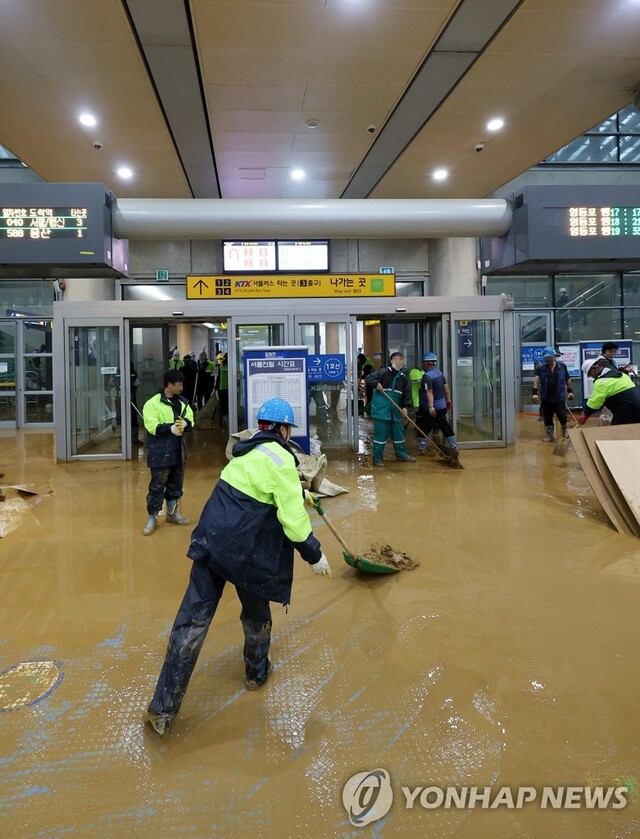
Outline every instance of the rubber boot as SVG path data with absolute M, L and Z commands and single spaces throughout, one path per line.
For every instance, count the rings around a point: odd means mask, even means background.
M 562 438 L 565 440 L 569 438 L 568 430 L 567 429 L 567 425 L 565 424 L 566 425 L 562 425 Z
M 170 732 L 173 724 L 173 717 L 168 714 L 157 714 L 151 711 L 147 711 L 145 720 L 153 729 L 156 733 L 162 736 L 166 733 Z
M 554 426 L 552 425 L 550 426 L 545 426 L 546 433 L 545 442 L 553 442 L 555 441 L 554 434 Z
M 190 524 L 190 519 L 182 516 L 179 510 L 179 505 L 177 500 L 167 502 L 167 515 L 166 519 L 168 523 L 173 523 L 181 525 L 186 525 Z
M 152 534 L 155 529 L 157 525 L 157 515 L 149 515 L 145 528 L 143 530 L 143 534 L 146 536 Z

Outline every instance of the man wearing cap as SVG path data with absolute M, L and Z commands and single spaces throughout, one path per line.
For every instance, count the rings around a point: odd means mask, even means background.
M 443 434 L 447 443 L 446 453 L 454 464 L 458 465 L 458 452 L 457 441 L 452 428 L 447 418 L 447 413 L 452 407 L 450 390 L 444 375 L 437 367 L 438 357 L 432 352 L 428 352 L 423 355 L 422 366 L 424 371 L 421 382 L 419 395 L 420 407 L 417 425 L 426 436 L 437 426 Z M 418 437 L 419 453 L 423 455 L 427 454 L 427 440 Z
M 267 681 L 271 665 L 268 656 L 272 626 L 269 600 L 289 605 L 292 585 L 294 548 L 319 576 L 330 576 L 330 567 L 319 542 L 314 536 L 305 504 L 313 506 L 313 498 L 302 489 L 296 466 L 298 460 L 288 444 L 295 424 L 292 406 L 281 398 L 272 398 L 263 403 L 257 413 L 258 430 L 249 439 L 236 442 L 232 450 L 233 458 L 223 470 L 194 530 L 187 554 L 193 561 L 189 583 L 172 629 L 164 663 L 147 715 L 147 721 L 159 735 L 170 729 L 181 704 L 203 643 L 226 583 L 234 585 L 242 607 L 240 618 L 244 634 L 245 687 L 256 691 Z
M 567 425 L 567 417 L 565 400 L 573 401 L 573 392 L 571 378 L 567 367 L 564 362 L 558 360 L 555 348 L 551 346 L 546 346 L 543 351 L 543 363 L 536 365 L 532 393 L 532 402 L 537 403 L 540 397 L 543 413 L 543 417 L 546 433 L 545 442 L 554 442 L 554 415 L 558 417 L 561 425 L 563 438 L 568 438 Z
M 582 371 L 586 377 L 594 379 L 593 392 L 587 401 L 583 413 L 576 419 L 579 425 L 584 425 L 590 416 L 605 407 L 613 414 L 611 425 L 640 423 L 640 388 L 636 387 L 631 378 L 620 370 L 606 365 L 604 359 L 601 357 L 596 359 L 588 359 L 582 364 Z

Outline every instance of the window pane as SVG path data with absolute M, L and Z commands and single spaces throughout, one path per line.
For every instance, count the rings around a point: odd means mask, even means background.
M 636 163 L 640 162 L 640 135 L 630 136 L 622 136 L 619 138 L 620 148 L 620 163 Z
M 619 130 L 621 134 L 630 133 L 640 133 L 640 113 L 632 104 L 619 112 Z
M 24 335 L 25 353 L 52 353 L 52 321 L 46 320 L 41 321 L 25 321 Z
M 0 322 L 0 353 L 15 353 L 16 331 L 16 327 L 15 323 Z
M 587 134 L 606 133 L 614 133 L 618 130 L 616 122 L 616 115 L 614 115 L 600 123 L 585 133 Z
M 424 295 L 424 284 L 420 281 L 413 281 L 409 282 L 396 282 L 396 296 L 401 297 L 419 297 Z
M 573 141 L 554 154 L 546 158 L 547 163 L 571 163 L 575 164 L 596 163 L 617 163 L 617 138 L 613 135 L 586 135 Z
M 505 276 L 487 277 L 487 295 L 496 295 L 507 294 L 514 298 L 516 308 L 548 308 L 552 305 L 551 276 L 539 276 L 520 275 L 516 276 Z
M 621 330 L 622 323 L 620 309 L 595 309 L 580 308 L 559 310 L 556 317 L 556 343 L 568 344 L 584 340 L 597 341 L 615 340 L 622 337 Z
M 617 274 L 556 274 L 556 282 L 557 306 L 572 308 L 581 307 L 614 306 L 621 304 L 619 279 Z
M 624 302 L 626 306 L 640 306 L 640 273 L 631 273 L 623 275 Z
M 52 316 L 54 296 L 52 282 L 48 280 L 26 281 L 11 281 L 0 281 L 0 311 L 3 316 L 12 316 L 27 317 L 31 315 Z
M 27 356 L 24 360 L 25 391 L 53 391 L 52 365 L 52 356 Z

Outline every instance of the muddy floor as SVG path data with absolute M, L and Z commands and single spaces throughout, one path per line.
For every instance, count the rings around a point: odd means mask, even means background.
M 520 419 L 515 448 L 462 452 L 463 471 L 449 469 L 430 458 L 397 465 L 389 452 L 383 469 L 372 469 L 366 441 L 359 454 L 330 458 L 329 479 L 351 491 L 323 503 L 326 511 L 355 554 L 385 544 L 419 562 L 416 568 L 387 576 L 367 576 L 346 566 L 341 547 L 315 512 L 311 520 L 332 566 L 333 578 L 318 577 L 297 557 L 291 608 L 273 607 L 272 676 L 262 691 L 250 693 L 243 686 L 241 608 L 231 587 L 225 592 L 172 735 L 161 739 L 142 723 L 191 565 L 185 554 L 191 529 L 162 522 L 151 538 L 142 535 L 148 474 L 144 461 L 54 465 L 51 434 L 0 432 L 2 484 L 41 488 L 35 497 L 24 494 L 0 544 L 0 837 L 101 837 L 416 837 L 474 839 L 629 837 L 640 835 L 640 747 L 637 712 L 640 665 L 640 542 L 613 531 L 587 484 L 570 446 L 565 458 L 554 455 L 535 419 Z M 520 807 L 422 807 L 419 795 L 408 809 L 402 787 L 471 788 L 534 787 L 539 799 Z M 182 512 L 196 520 L 223 463 L 223 446 L 203 432 L 192 441 Z M 626 787 L 625 808 L 541 808 L 539 798 L 544 787 Z M 362 829 L 353 823 L 376 794 L 360 790 L 343 804 L 343 787 L 354 774 L 377 770 L 380 813 L 394 797 L 387 814 Z

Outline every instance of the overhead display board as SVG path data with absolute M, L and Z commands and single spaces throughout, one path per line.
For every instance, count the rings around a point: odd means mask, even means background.
M 63 277 L 127 276 L 128 242 L 114 238 L 111 210 L 114 197 L 102 184 L 79 184 L 17 183 L 0 185 L 0 277 Z
M 612 260 L 628 266 L 640 266 L 640 194 L 637 187 L 622 185 L 602 186 L 527 186 L 512 195 L 513 219 L 509 232 L 502 238 L 482 239 L 482 270 L 485 274 L 554 269 L 558 263 L 569 263 L 584 267 Z
M 310 275 L 277 275 L 241 276 L 224 276 L 186 275 L 187 299 L 208 299 L 229 298 L 234 299 L 279 298 L 340 297 L 391 297 L 395 295 L 395 275 L 332 274 Z
M 283 272 L 329 272 L 329 241 L 325 239 L 308 241 L 290 240 L 235 241 L 224 240 L 222 244 L 223 248 L 223 272 L 228 273 L 245 273 L 249 274 Z

